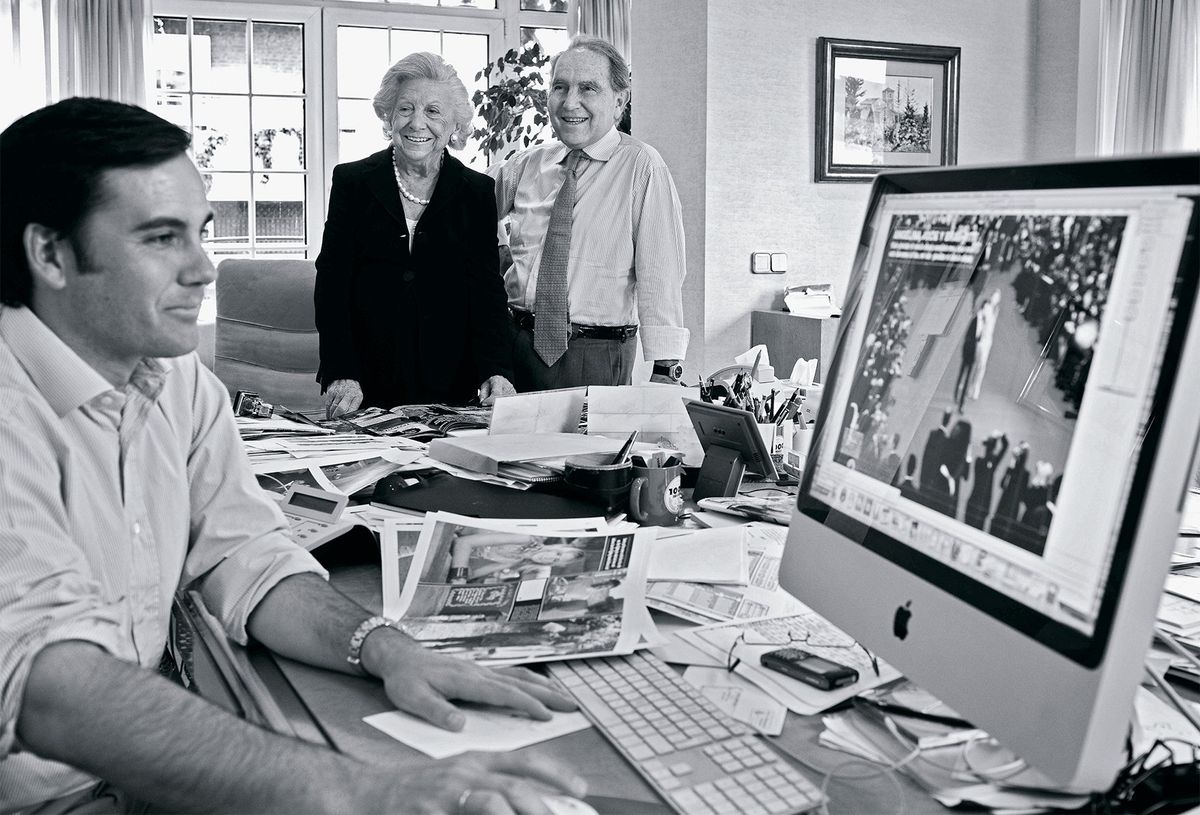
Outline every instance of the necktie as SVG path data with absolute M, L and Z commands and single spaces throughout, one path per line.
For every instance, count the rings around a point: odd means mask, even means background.
M 549 366 L 553 366 L 566 351 L 569 335 L 569 321 L 567 283 L 567 269 L 570 252 L 571 232 L 576 183 L 576 169 L 582 153 L 575 149 L 567 156 L 565 176 L 552 208 L 538 273 L 535 301 L 534 348 L 539 357 Z

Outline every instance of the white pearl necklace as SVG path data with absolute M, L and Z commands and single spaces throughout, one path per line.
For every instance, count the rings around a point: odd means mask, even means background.
M 395 147 L 393 147 L 392 165 L 395 179 L 400 193 L 404 198 L 419 206 L 425 206 L 429 204 L 432 199 L 423 199 L 418 197 L 409 191 L 402 182 L 399 169 L 396 160 Z M 440 171 L 443 156 L 439 159 L 438 172 Z

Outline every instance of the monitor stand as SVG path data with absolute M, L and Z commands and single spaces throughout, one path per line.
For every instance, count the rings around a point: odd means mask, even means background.
M 705 451 L 704 460 L 696 481 L 692 496 L 694 501 L 710 497 L 735 497 L 746 468 L 739 451 L 718 445 L 710 445 Z

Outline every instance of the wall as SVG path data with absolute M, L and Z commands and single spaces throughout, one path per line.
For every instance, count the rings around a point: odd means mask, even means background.
M 700 4 L 638 0 L 632 4 L 636 19 L 633 29 L 643 28 L 652 36 L 632 38 L 631 61 L 632 69 L 632 133 L 655 146 L 670 169 L 682 202 L 688 275 L 684 282 L 683 301 L 685 324 L 693 330 L 685 366 L 685 380 L 693 383 L 704 368 L 703 358 L 706 290 L 704 277 L 706 237 L 705 178 L 707 111 L 707 16 L 694 11 Z M 663 45 L 668 56 L 686 54 L 686 58 L 659 59 Z
M 645 0 L 633 4 L 634 135 L 659 147 L 678 181 L 688 180 L 680 192 L 688 222 L 704 213 L 702 267 L 693 260 L 697 235 L 688 230 L 690 282 L 702 277 L 703 296 L 685 290 L 693 305 L 702 305 L 702 323 L 691 323 L 694 338 L 689 357 L 707 371 L 725 364 L 749 343 L 749 311 L 780 306 L 783 285 L 830 280 L 840 295 L 844 289 L 869 187 L 865 184 L 813 184 L 816 39 L 821 36 L 953 46 L 962 48 L 958 160 L 960 164 L 1026 161 L 1074 156 L 1079 0 L 1037 4 L 1034 0 L 857 0 L 853 3 L 836 0 Z M 753 251 L 785 251 L 790 258 L 788 275 L 750 276 L 748 262 Z M 701 109 L 705 115 L 703 154 L 694 148 L 693 118 Z M 705 47 L 696 47 L 695 34 L 704 30 Z M 668 150 L 668 145 L 683 140 L 688 149 Z M 702 62 L 705 77 L 695 75 Z

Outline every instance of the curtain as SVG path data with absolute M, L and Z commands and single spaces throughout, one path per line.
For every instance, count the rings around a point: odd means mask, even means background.
M 11 0 L 7 3 L 0 2 L 0 75 L 5 77 L 4 91 L 0 95 L 0 128 L 4 128 L 18 118 L 43 106 L 52 99 L 50 90 L 46 15 L 48 11 L 42 0 Z
M 1100 19 L 1100 59 L 1098 89 L 1097 154 L 1102 155 L 1200 150 L 1200 0 L 1105 0 Z
M 579 0 L 579 33 L 599 37 L 613 44 L 627 62 L 631 62 L 630 53 L 630 0 Z
M 151 18 L 148 0 L 58 0 L 61 79 L 60 97 L 89 96 L 99 97 L 145 106 L 147 97 L 146 48 L 150 38 Z

